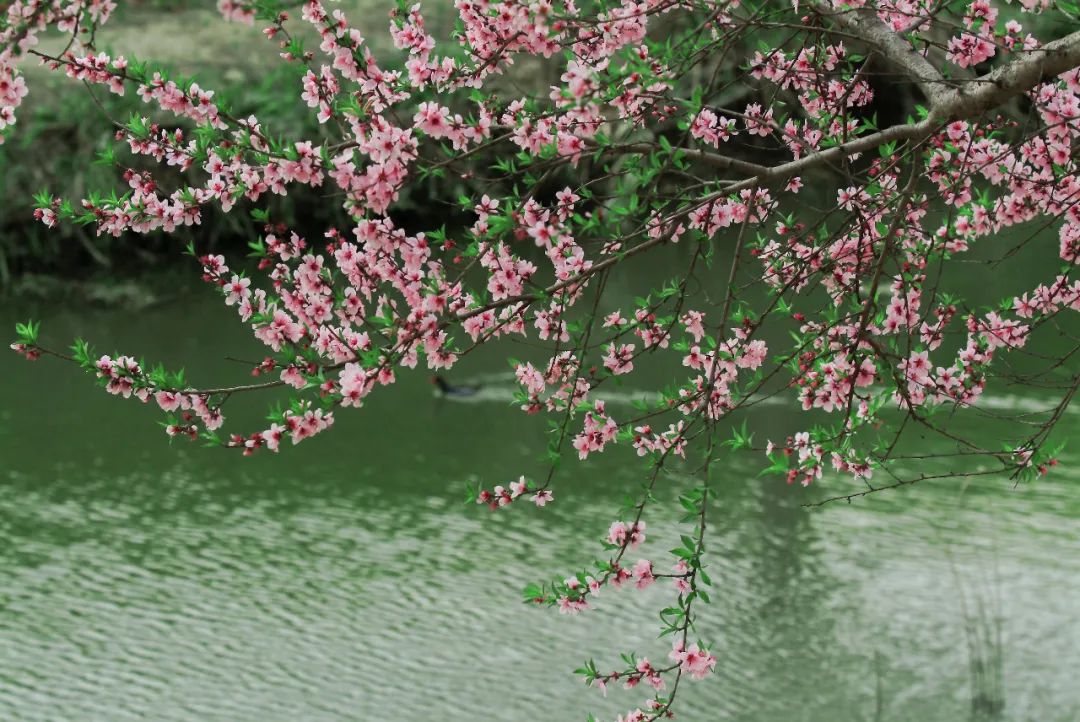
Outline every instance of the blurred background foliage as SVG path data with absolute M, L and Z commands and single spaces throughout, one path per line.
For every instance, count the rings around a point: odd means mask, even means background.
M 70 279 L 126 276 L 148 266 L 165 266 L 179 258 L 177 251 L 193 239 L 200 251 L 242 249 L 261 232 L 248 213 L 252 204 L 243 201 L 228 215 L 215 208 L 204 208 L 202 225 L 168 234 L 97 236 L 92 228 L 63 224 L 51 229 L 34 220 L 33 194 L 43 189 L 76 202 L 91 192 L 124 192 L 123 168 L 154 169 L 159 176 L 178 182 L 177 171 L 131 155 L 114 137 L 113 121 L 125 122 L 134 112 L 170 128 L 190 125 L 141 102 L 132 87 L 124 96 L 114 96 L 101 87 L 89 88 L 29 59 L 22 64 L 31 90 L 0 150 L 0 288 L 18 290 L 41 285 L 48 276 Z M 265 128 L 285 138 L 318 140 L 327 137 L 312 111 L 300 100 L 302 67 L 279 59 L 277 42 L 267 42 L 259 28 L 223 22 L 209 0 L 146 0 L 122 4 L 97 37 L 101 51 L 155 62 L 210 89 L 237 116 L 257 115 Z M 270 208 L 271 218 L 303 233 L 316 234 L 348 220 L 328 184 L 321 188 L 293 187 L 287 197 L 268 195 L 258 205 Z M 459 178 L 430 179 L 406 186 L 394 211 L 405 219 L 422 214 L 430 218 L 431 202 L 442 201 L 450 214 L 452 201 L 465 189 Z M 381 55 L 398 53 L 389 42 L 389 11 L 395 4 L 376 0 L 359 0 L 340 3 L 351 17 L 368 17 L 368 43 Z M 65 42 L 56 34 L 41 42 L 42 51 L 58 52 Z M 449 18 L 450 4 L 433 11 L 433 19 Z M 308 49 L 316 47 L 313 36 L 306 39 Z M 199 182 L 200 171 L 193 171 L 192 182 Z
M 168 267 L 180 258 L 177 251 L 192 240 L 200 251 L 242 250 L 261 232 L 249 214 L 251 203 L 242 202 L 229 214 L 205 207 L 202 225 L 169 234 L 96 236 L 91 228 L 63 225 L 50 229 L 33 220 L 33 194 L 41 190 L 76 202 L 91 192 L 124 191 L 123 168 L 154 169 L 170 181 L 180 181 L 174 171 L 132 155 L 114 139 L 112 121 L 124 122 L 135 112 L 169 127 L 188 125 L 143 104 L 132 89 L 123 97 L 82 85 L 27 59 L 22 65 L 31 91 L 0 151 L 0 289 L 33 290 L 46 279 L 125 278 L 148 267 Z M 98 35 L 99 49 L 131 59 L 151 60 L 216 92 L 235 116 L 257 115 L 266 130 L 290 139 L 323 139 L 327 131 L 300 99 L 302 66 L 281 61 L 277 43 L 265 40 L 260 28 L 223 22 L 212 0 L 133 0 L 123 3 Z M 478 176 L 465 180 L 459 172 L 410 180 L 392 210 L 393 219 L 411 230 L 436 228 L 441 221 L 453 229 L 469 222 L 456 201 L 460 196 L 509 191 L 509 182 L 537 182 L 528 176 L 501 180 L 490 166 L 507 153 L 505 147 L 497 154 L 479 155 L 470 161 Z M 744 39 L 723 58 L 700 63 L 683 78 L 677 93 L 685 97 L 719 77 L 725 90 L 712 104 L 731 107 L 791 100 L 767 83 L 754 80 L 743 72 L 748 58 L 773 42 L 793 41 L 789 31 L 775 36 L 763 32 Z M 270 210 L 270 218 L 315 239 L 331 226 L 344 228 L 348 221 L 328 182 L 321 188 L 293 187 L 287 197 L 268 195 L 258 203 Z M 525 95 L 546 96 L 549 87 L 561 85 L 559 63 L 519 56 L 512 71 L 485 87 L 484 93 L 507 100 Z M 393 0 L 342 0 L 337 4 L 360 30 L 385 68 L 403 55 L 392 46 L 388 29 Z M 876 98 L 869 110 L 880 127 L 905 121 L 920 98 L 911 87 L 896 84 L 885 67 L 869 71 Z M 1022 15 L 1015 5 L 1003 6 L 999 22 L 1016 17 L 1036 36 L 1048 40 L 1066 33 L 1060 14 Z M 451 2 L 428 2 L 424 9 L 428 29 L 438 38 L 450 38 L 457 16 Z M 785 152 L 771 144 L 744 136 L 729 150 L 768 164 L 782 160 Z M 542 200 L 571 180 L 569 172 L 589 173 L 588 164 L 547 176 L 535 195 Z M 673 14 L 657 19 L 654 34 L 659 41 L 679 30 L 665 25 L 693 20 Z M 312 50 L 317 50 L 317 36 L 298 17 L 289 27 Z M 59 53 L 66 41 L 57 34 L 44 39 L 40 49 Z M 638 134 L 662 133 L 674 141 L 679 131 L 670 123 Z M 102 162 L 102 153 L 115 148 L 115 162 Z M 828 183 L 821 185 L 821 202 L 828 202 Z M 191 182 L 199 183 L 202 171 L 194 171 Z

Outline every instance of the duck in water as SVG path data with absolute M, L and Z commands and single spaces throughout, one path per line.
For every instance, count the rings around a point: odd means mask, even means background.
M 448 382 L 441 376 L 436 375 L 430 377 L 430 383 L 436 387 L 436 391 L 440 396 L 451 397 L 467 397 L 475 395 L 481 388 L 476 385 L 455 385 Z

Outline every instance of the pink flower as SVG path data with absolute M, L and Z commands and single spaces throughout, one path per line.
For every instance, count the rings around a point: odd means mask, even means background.
M 561 614 L 575 615 L 584 610 L 589 608 L 588 602 L 583 599 L 574 600 L 564 595 L 558 598 L 557 603 Z
M 695 343 L 699 343 L 705 334 L 703 323 L 704 319 L 704 313 L 697 311 L 689 311 L 681 318 L 686 330 L 694 339 Z
M 306 379 L 297 366 L 293 365 L 289 365 L 280 373 L 280 379 L 285 383 L 297 389 L 302 389 L 307 383 Z
M 155 399 L 161 409 L 167 412 L 172 412 L 180 408 L 184 395 L 179 393 L 168 391 L 160 391 L 154 394 Z
M 714 655 L 708 653 L 704 650 L 700 649 L 696 643 L 684 648 L 682 640 L 676 640 L 669 656 L 671 660 L 679 663 L 682 670 L 689 673 L 695 679 L 701 679 L 714 669 L 717 661 Z
M 636 585 L 638 589 L 643 589 L 652 584 L 655 580 L 651 561 L 642 559 L 635 564 L 632 570 L 632 574 L 636 581 Z
M 634 355 L 634 344 L 624 344 L 617 347 L 612 343 L 608 348 L 608 352 L 604 359 L 604 366 L 608 369 L 615 375 L 620 375 L 630 373 L 634 367 L 632 360 Z
M 538 491 L 530 498 L 537 507 L 544 507 L 545 505 L 553 500 L 553 493 L 549 490 L 543 489 Z
M 527 484 L 524 476 L 521 476 L 518 480 L 510 483 L 509 485 L 511 498 L 515 499 L 523 494 L 527 491 Z
M 609 529 L 607 540 L 611 544 L 617 546 L 624 546 L 628 541 L 632 549 L 645 540 L 645 531 L 646 523 L 641 521 L 628 525 L 620 520 L 612 523 Z
M 247 278 L 241 278 L 237 275 L 233 275 L 231 281 L 225 286 L 226 298 L 226 305 L 232 305 L 240 301 L 246 300 L 251 294 L 249 287 L 251 283 L 251 279 Z
M 435 138 L 441 138 L 449 133 L 449 110 L 429 101 L 420 104 L 419 108 L 413 119 L 415 126 L 422 131 Z
M 673 565 L 673 573 L 681 576 L 677 576 L 673 581 L 674 586 L 679 594 L 686 594 L 691 590 L 691 586 L 686 576 L 689 572 L 689 565 L 685 559 L 680 559 L 677 563 Z
M 626 541 L 627 527 L 625 523 L 621 521 L 616 521 L 611 524 L 607 538 L 609 543 L 613 545 L 620 546 Z

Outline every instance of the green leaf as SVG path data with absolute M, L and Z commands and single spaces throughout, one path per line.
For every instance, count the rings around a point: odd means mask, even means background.
M 545 597 L 544 596 L 543 586 L 533 583 L 531 583 L 524 588 L 522 593 L 523 595 L 523 601 L 527 603 L 534 603 L 536 599 Z
M 31 320 L 26 323 L 16 323 L 15 327 L 19 342 L 28 345 L 36 345 L 37 341 L 40 324 Z

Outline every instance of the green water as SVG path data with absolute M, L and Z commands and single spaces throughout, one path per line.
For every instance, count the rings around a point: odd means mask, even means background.
M 488 485 L 539 472 L 545 420 L 513 410 L 501 353 L 473 358 L 456 374 L 485 380 L 488 388 L 474 403 L 439 403 L 419 372 L 359 410 L 342 412 L 332 432 L 278 455 L 250 458 L 165 440 L 154 409 L 106 396 L 73 368 L 0 354 L 0 720 L 195 720 L 582 721 L 589 710 L 606 720 L 641 703 L 641 692 L 613 689 L 605 699 L 569 672 L 588 656 L 609 667 L 623 649 L 662 659 L 669 644 L 655 638 L 655 611 L 672 599 L 666 585 L 604 593 L 594 612 L 571 618 L 520 604 L 522 585 L 579 568 L 601 550 L 594 544 L 616 515 L 618 494 L 640 480 L 636 458 L 624 450 L 564 467 L 552 506 L 491 512 L 462 504 L 464 481 L 476 478 Z M 827 493 L 829 481 L 810 491 L 760 477 L 748 466 L 727 466 L 719 484 L 709 558 L 715 603 L 703 609 L 702 635 L 715 641 L 716 675 L 680 688 L 680 720 L 953 722 L 972 718 L 972 696 L 1005 701 L 1000 720 L 1080 720 L 1080 689 L 1074 672 L 1080 646 L 1080 536 L 1075 469 L 1015 490 L 1006 479 L 927 485 L 811 511 L 800 505 Z M 8 304 L 0 314 L 2 328 L 31 313 L 45 318 L 48 338 L 90 337 L 102 348 L 184 361 L 194 382 L 242 381 L 246 371 L 222 356 L 259 357 L 258 347 L 244 339 L 231 311 L 200 290 L 143 313 Z M 799 421 L 791 407 L 770 406 L 755 412 L 754 425 L 783 436 Z M 997 409 L 1041 405 L 1039 400 L 990 394 L 987 403 Z M 658 531 L 676 516 L 671 504 L 660 504 L 645 518 Z M 239 403 L 231 419 L 255 422 L 262 405 Z M 661 556 L 674 538 L 656 535 L 641 553 Z M 667 479 L 659 500 L 672 501 L 679 483 Z M 1076 413 L 1068 414 L 1067 429 L 1080 430 Z M 973 662 L 984 671 L 973 685 Z

